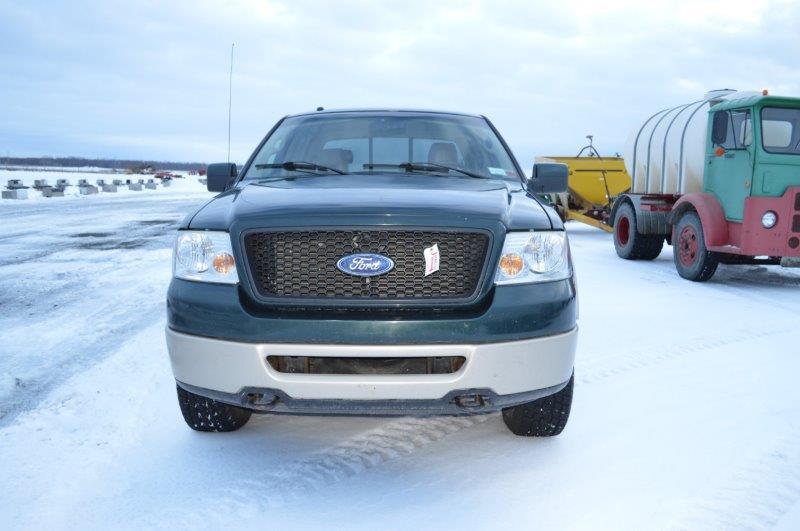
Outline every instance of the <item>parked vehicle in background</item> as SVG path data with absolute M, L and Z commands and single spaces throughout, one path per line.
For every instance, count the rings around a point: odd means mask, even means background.
M 535 196 L 566 190 L 567 169 L 563 164 L 536 164 L 528 180 L 503 140 L 485 117 L 451 113 L 387 110 L 383 111 L 325 111 L 286 117 L 264 139 L 239 174 L 235 164 L 212 164 L 207 168 L 208 190 L 222 193 L 187 218 L 178 232 L 174 256 L 174 276 L 168 292 L 168 346 L 181 409 L 188 426 L 199 431 L 233 431 L 246 423 L 252 412 L 357 415 L 464 415 L 502 410 L 505 423 L 515 435 L 556 436 L 566 425 L 572 403 L 577 307 L 575 286 L 567 236 L 559 216 Z
M 554 206 L 564 220 L 576 220 L 614 233 L 614 246 L 619 257 L 632 260 L 653 260 L 661 253 L 665 241 L 675 246 L 674 259 L 676 269 L 682 277 L 695 281 L 711 279 L 719 264 L 779 264 L 786 267 L 800 267 L 800 99 L 770 96 L 766 93 L 743 93 L 725 89 L 709 92 L 703 99 L 659 111 L 634 130 L 627 143 L 624 158 L 600 156 L 591 143 L 580 151 L 576 157 L 560 156 L 538 157 L 537 162 L 565 162 L 569 167 L 569 191 L 552 197 Z
M 548 163 L 562 163 L 568 165 L 568 190 L 562 193 L 550 195 L 551 203 L 564 221 L 576 221 L 599 228 L 607 232 L 613 232 L 610 218 L 614 201 L 619 195 L 631 191 L 631 180 L 621 156 L 602 156 L 593 144 L 593 135 L 587 135 L 589 144 L 580 149 L 575 156 L 543 156 L 535 158 L 537 162 Z

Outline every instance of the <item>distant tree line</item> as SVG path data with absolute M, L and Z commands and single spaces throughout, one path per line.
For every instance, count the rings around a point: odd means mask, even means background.
M 73 168 L 78 167 L 94 167 L 123 170 L 128 169 L 137 170 L 149 167 L 157 169 L 176 170 L 200 170 L 206 168 L 206 164 L 197 162 L 183 162 L 117 159 L 95 159 L 76 157 L 4 157 L 0 156 L 0 165 L 6 165 L 39 167 L 52 166 Z

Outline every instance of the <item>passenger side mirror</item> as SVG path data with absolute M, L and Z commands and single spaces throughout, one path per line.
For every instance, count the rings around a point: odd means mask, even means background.
M 237 176 L 238 172 L 236 164 L 232 163 L 217 163 L 208 165 L 207 170 L 207 190 L 213 192 L 224 192 Z
M 566 164 L 558 163 L 535 163 L 533 167 L 532 176 L 528 181 L 527 190 L 533 194 L 562 193 L 567 191 L 568 187 L 568 168 Z
M 728 126 L 728 113 L 725 111 L 719 111 L 714 113 L 712 128 L 712 143 L 715 145 L 720 145 L 724 144 L 727 138 Z

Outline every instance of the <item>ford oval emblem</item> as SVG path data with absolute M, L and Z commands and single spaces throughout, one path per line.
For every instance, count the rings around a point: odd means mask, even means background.
M 379 254 L 363 253 L 358 253 L 345 256 L 338 260 L 336 265 L 339 270 L 347 274 L 356 276 L 367 277 L 377 276 L 387 273 L 393 269 L 395 265 L 393 260 L 388 257 Z

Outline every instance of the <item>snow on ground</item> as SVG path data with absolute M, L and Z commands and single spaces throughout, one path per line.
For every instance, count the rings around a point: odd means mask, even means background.
M 37 200 L 0 200 L 0 329 L 4 338 L 0 360 L 0 420 L 23 405 L 33 403 L 55 383 L 112 353 L 138 327 L 163 319 L 163 287 L 170 277 L 170 248 L 175 226 L 193 206 L 211 196 L 195 178 L 178 179 L 171 187 L 137 192 L 101 193 L 89 196 L 41 198 Z
M 507 432 L 499 415 L 464 418 L 397 419 L 255 416 L 239 433 L 201 434 L 190 431 L 180 417 L 164 343 L 164 295 L 169 279 L 172 230 L 182 215 L 208 196 L 198 185 L 183 189 L 155 194 L 0 204 L 0 327 L 2 331 L 0 449 L 0 520 L 10 529 L 219 528 L 226 524 L 292 528 L 406 529 L 411 528 L 755 529 L 800 527 L 800 406 L 798 327 L 800 273 L 776 267 L 722 267 L 711 283 L 694 285 L 677 277 L 668 247 L 654 263 L 619 261 L 607 234 L 578 224 L 569 226 L 581 294 L 581 329 L 573 417 L 562 436 L 547 440 L 517 438 Z

